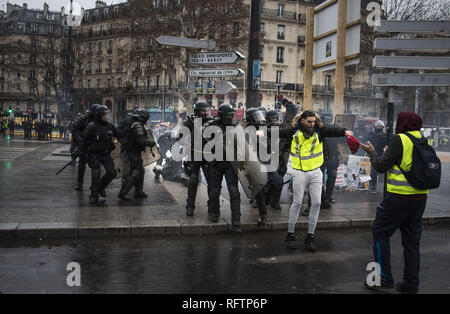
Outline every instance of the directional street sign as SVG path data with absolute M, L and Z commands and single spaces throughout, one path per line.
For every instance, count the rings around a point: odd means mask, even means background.
M 191 48 L 206 49 L 211 50 L 215 49 L 217 43 L 213 40 L 199 40 L 186 38 L 166 36 L 160 36 L 157 38 L 157 42 L 162 45 L 176 46 L 180 47 Z
M 372 86 L 402 86 L 413 87 L 436 86 L 450 86 L 450 74 L 447 73 L 443 74 L 374 74 L 372 77 Z
M 205 80 L 203 81 L 188 82 L 187 88 L 189 93 L 198 94 L 223 94 L 223 95 L 227 94 L 237 87 L 231 83 L 227 81 L 217 81 Z
M 235 76 L 239 76 L 245 73 L 244 72 L 244 71 L 240 69 L 191 69 L 189 73 L 190 77 L 218 77 Z
M 191 64 L 197 64 L 201 65 L 210 64 L 234 64 L 241 59 L 245 59 L 244 55 L 237 51 L 232 51 L 230 52 L 203 52 L 190 55 L 189 62 Z
M 376 56 L 373 60 L 373 66 L 380 68 L 390 68 L 413 69 L 426 69 L 445 70 L 450 69 L 450 57 L 436 57 L 414 56 Z
M 416 39 L 402 39 L 380 38 L 375 39 L 374 49 L 385 50 L 395 50 L 419 51 L 423 51 L 444 52 L 450 50 L 450 38 L 438 38 Z
M 379 26 L 375 26 L 375 32 L 388 33 L 442 33 L 446 33 L 450 32 L 450 21 L 408 21 L 386 20 L 381 20 Z

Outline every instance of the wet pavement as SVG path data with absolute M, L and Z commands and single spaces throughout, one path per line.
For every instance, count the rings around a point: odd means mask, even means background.
M 258 232 L 236 235 L 181 236 L 148 237 L 66 240 L 5 240 L 0 243 L 0 293 L 113 293 L 226 294 L 246 294 L 349 293 L 374 293 L 362 287 L 367 275 L 366 266 L 372 259 L 372 242 L 370 232 L 366 229 L 322 230 L 316 233 L 317 253 L 309 253 L 302 246 L 297 250 L 286 249 L 283 244 L 284 232 Z M 421 287 L 419 293 L 450 293 L 450 244 L 450 225 L 425 226 L 421 244 Z M 392 237 L 392 267 L 395 280 L 402 281 L 403 258 L 400 237 L 398 232 Z M 70 272 L 66 270 L 67 265 L 73 262 L 80 264 L 81 287 L 67 287 L 66 278 Z
M 77 192 L 73 190 L 76 180 L 77 166 L 70 166 L 58 176 L 54 174 L 70 160 L 65 154 L 69 148 L 68 144 L 50 142 L 24 141 L 17 137 L 11 141 L 0 138 L 0 239 L 21 238 L 41 238 L 156 235 L 203 234 L 231 231 L 228 194 L 224 185 L 221 201 L 221 220 L 215 224 L 209 221 L 206 207 L 207 197 L 205 184 L 200 184 L 197 199 L 197 207 L 194 217 L 186 217 L 185 213 L 186 187 L 180 183 L 161 180 L 155 181 L 152 171 L 152 166 L 146 167 L 146 175 L 144 189 L 150 196 L 146 199 L 123 202 L 116 197 L 120 188 L 120 180 L 114 180 L 107 190 L 107 207 L 90 207 L 88 202 L 90 179 L 90 168 L 86 170 L 84 192 Z M 382 198 L 382 194 L 370 194 L 365 191 L 347 192 L 334 193 L 337 203 L 332 205 L 332 209 L 323 209 L 320 214 L 318 228 L 357 227 L 370 226 L 375 215 L 376 206 Z M 242 211 L 242 226 L 244 231 L 269 230 L 286 230 L 291 199 L 286 186 L 282 196 L 282 212 L 268 209 L 269 223 L 264 226 L 257 226 L 258 210 L 251 205 L 241 189 Z M 443 175 L 441 187 L 431 192 L 427 206 L 425 223 L 432 223 L 450 220 L 449 192 L 450 180 L 450 163 L 443 163 Z M 300 217 L 298 227 L 303 229 L 307 227 L 307 217 Z

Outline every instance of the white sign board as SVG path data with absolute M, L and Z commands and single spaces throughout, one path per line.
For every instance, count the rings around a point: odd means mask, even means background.
M 337 43 L 338 9 L 338 2 L 335 3 L 320 11 L 314 14 L 314 33 L 313 52 L 313 63 L 314 71 L 317 72 L 336 69 Z M 346 29 L 346 57 L 358 55 L 360 52 L 360 23 L 355 22 L 360 20 L 361 0 L 347 0 L 347 24 L 352 23 L 356 23 Z M 354 58 L 347 61 L 346 65 L 359 63 L 359 58 Z M 329 0 L 316 7 L 316 9 L 325 5 L 333 0 Z M 319 36 L 329 33 L 327 36 L 321 37 Z
M 211 49 L 209 50 L 215 49 L 217 43 L 213 40 L 199 40 L 186 38 L 166 36 L 160 36 L 157 38 L 157 42 L 162 45 L 174 46 L 181 47 L 190 48 L 207 49 Z
M 210 64 L 233 64 L 240 60 L 246 57 L 239 52 L 235 51 L 231 51 L 229 52 L 203 52 L 190 55 L 189 60 L 189 64 L 197 64 L 201 65 Z
M 191 69 L 189 73 L 190 77 L 219 77 L 234 76 L 238 76 L 244 74 L 244 71 L 240 69 Z

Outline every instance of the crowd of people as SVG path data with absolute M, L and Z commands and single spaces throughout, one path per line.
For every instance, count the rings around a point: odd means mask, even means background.
M 65 138 L 66 134 L 69 132 L 68 128 L 62 125 L 55 127 L 50 121 L 44 120 L 38 120 L 26 119 L 19 125 L 15 123 L 15 121 L 7 119 L 3 119 L 0 123 L 1 131 L 2 136 L 9 134 L 12 139 L 19 128 L 23 131 L 24 140 L 30 140 L 35 139 L 41 141 L 51 141 L 54 137 Z M 55 130 L 57 132 L 56 136 L 54 133 Z
M 267 206 L 276 211 L 281 210 L 280 199 L 285 174 L 289 172 L 292 178 L 293 201 L 290 207 L 288 228 L 284 243 L 287 248 L 296 249 L 298 245 L 295 235 L 295 228 L 305 195 L 309 195 L 309 227 L 303 242 L 307 250 L 316 252 L 315 233 L 320 210 L 331 206 L 337 168 L 339 164 L 338 143 L 346 143 L 352 153 L 356 153 L 360 147 L 369 155 L 372 163 L 372 191 L 376 185 L 378 173 L 388 172 L 387 191 L 388 195 L 378 207 L 373 231 L 374 243 L 374 257 L 381 267 L 383 288 L 394 286 L 390 266 L 390 256 L 389 239 L 397 228 L 401 228 L 405 255 L 405 279 L 397 289 L 403 292 L 416 293 L 418 289 L 418 279 L 420 252 L 421 218 L 425 208 L 428 190 L 411 185 L 403 172 L 415 162 L 412 158 L 413 141 L 410 136 L 420 139 L 421 118 L 413 113 L 400 113 L 395 135 L 388 144 L 382 121 L 376 121 L 366 146 L 353 136 L 353 132 L 335 124 L 331 115 L 319 115 L 313 111 L 301 111 L 291 102 L 285 99 L 281 102 L 286 109 L 285 119 L 278 109 L 267 111 L 262 108 L 247 109 L 245 120 L 240 125 L 246 127 L 256 127 L 256 136 L 260 138 L 277 134 L 278 169 L 267 173 L 267 183 L 251 198 L 259 212 L 258 225 L 267 224 Z M 187 117 L 183 124 L 192 133 L 201 132 L 201 144 L 194 135 L 184 139 L 190 142 L 190 157 L 197 155 L 200 148 L 201 159 L 189 159 L 182 163 L 166 157 L 174 142 L 182 140 L 184 135 L 168 130 L 162 133 L 156 142 L 145 127 L 151 116 L 147 110 L 138 108 L 116 127 L 112 123 L 108 107 L 94 104 L 86 116 L 79 114 L 73 124 L 72 157 L 78 159 L 78 174 L 76 190 L 81 191 L 83 187 L 86 164 L 92 169 L 90 204 L 97 206 L 104 206 L 107 187 L 116 176 L 116 169 L 111 154 L 115 147 L 115 138 L 121 143 L 122 184 L 118 197 L 121 201 L 129 201 L 128 193 L 134 187 L 134 198 L 145 198 L 149 196 L 143 190 L 145 172 L 142 153 L 157 146 L 162 157 L 155 168 L 155 178 L 159 179 L 161 164 L 168 165 L 171 171 L 183 167 L 187 180 L 186 216 L 191 217 L 195 215 L 197 189 L 202 171 L 206 180 L 208 199 L 207 205 L 210 221 L 215 223 L 219 222 L 221 206 L 220 198 L 223 179 L 227 184 L 230 200 L 232 231 L 241 233 L 241 194 L 239 188 L 239 172 L 236 167 L 236 154 L 232 159 L 205 159 L 204 148 L 211 141 L 225 136 L 228 127 L 236 126 L 235 109 L 229 104 L 219 105 L 217 117 L 210 117 L 210 107 L 205 101 L 194 104 L 194 114 Z M 219 148 L 227 158 L 227 138 L 210 152 L 214 155 Z M 205 136 L 205 130 L 215 126 L 211 136 Z M 274 147 L 267 143 L 268 152 L 273 153 Z M 101 165 L 107 171 L 101 178 Z M 279 128 L 275 133 L 273 127 Z

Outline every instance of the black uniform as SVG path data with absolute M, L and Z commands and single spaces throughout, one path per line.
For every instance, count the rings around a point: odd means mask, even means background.
M 114 164 L 110 154 L 114 147 L 114 139 L 116 136 L 116 129 L 111 123 L 103 121 L 100 115 L 97 114 L 99 109 L 96 110 L 96 121 L 89 123 L 83 136 L 87 145 L 89 157 L 88 162 L 92 170 L 92 180 L 91 187 L 92 193 L 90 199 L 92 204 L 97 204 L 98 202 L 99 195 L 105 196 L 104 191 L 107 186 L 112 182 L 116 175 Z M 101 174 L 100 165 L 103 165 L 107 173 L 100 179 Z
M 91 112 L 86 116 L 78 116 L 73 125 L 72 134 L 72 144 L 71 149 L 72 157 L 76 158 L 75 154 L 78 152 L 78 158 L 79 156 L 78 165 L 78 172 L 76 190 L 82 190 L 86 165 L 88 162 L 88 149 L 86 140 L 82 137 L 87 128 L 89 124 L 95 121 L 94 113 L 91 109 Z
M 200 169 L 202 169 L 204 174 L 207 181 L 209 180 L 208 173 L 208 164 L 205 160 L 197 161 L 194 160 L 195 154 L 194 127 L 194 123 L 195 119 L 202 119 L 202 126 L 213 119 L 209 117 L 198 117 L 194 115 L 188 118 L 183 122 L 183 126 L 187 127 L 190 131 L 191 137 L 191 161 L 184 161 L 184 168 L 186 173 L 189 177 L 187 202 L 186 211 L 187 216 L 192 216 L 195 208 L 195 203 L 197 192 L 199 180 L 200 173 Z M 203 152 L 204 142 L 201 146 Z M 197 130 L 200 132 L 202 130 Z M 203 153 L 202 157 L 203 160 Z
M 239 232 L 240 231 L 240 218 L 241 214 L 240 207 L 240 194 L 238 186 L 238 178 L 235 170 L 230 161 L 215 161 L 208 162 L 209 187 L 208 191 L 211 216 L 211 222 L 217 222 L 220 216 L 220 200 L 221 186 L 224 175 L 225 177 L 230 197 L 231 217 L 233 228 L 233 230 Z M 205 124 L 204 129 L 210 126 L 215 126 L 220 127 L 224 136 L 226 131 L 226 126 L 233 126 L 232 118 L 223 118 L 228 114 L 234 115 L 234 110 L 231 105 L 224 104 L 219 107 L 219 117 Z M 223 155 L 225 160 L 226 152 L 226 139 L 224 139 Z M 221 108 L 225 108 L 224 115 L 221 116 Z
M 149 117 L 148 111 L 144 109 L 140 109 L 137 113 L 133 114 L 133 123 L 128 132 L 125 148 L 129 162 L 130 168 L 130 173 L 126 176 L 118 196 L 120 198 L 126 200 L 126 195 L 134 184 L 135 188 L 135 198 L 142 198 L 147 197 L 147 194 L 143 192 L 143 187 L 145 171 L 141 154 L 148 147 L 152 147 L 156 145 L 156 143 L 148 138 L 148 132 L 145 127 L 145 124 Z

